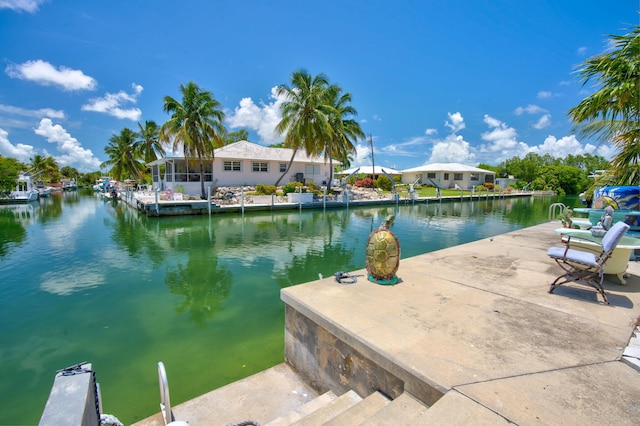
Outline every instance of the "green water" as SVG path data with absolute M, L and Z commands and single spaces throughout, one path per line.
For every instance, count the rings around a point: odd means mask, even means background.
M 364 249 L 368 235 L 390 212 L 397 215 L 392 229 L 401 243 L 403 258 L 491 236 L 547 221 L 549 204 L 560 200 L 548 197 L 452 202 L 341 209 L 268 212 L 206 216 L 147 218 L 123 205 L 103 201 L 89 192 L 70 192 L 22 206 L 0 206 L 0 319 L 3 335 L 0 351 L 0 424 L 36 424 L 41 416 L 56 370 L 83 361 L 92 362 L 102 389 L 104 412 L 113 414 L 127 425 L 159 411 L 156 363 L 163 360 L 168 372 L 173 405 L 282 362 L 284 307 L 278 296 L 281 288 L 333 275 L 336 271 L 351 271 L 365 267 Z M 374 285 L 361 279 L 357 285 Z M 564 202 L 576 205 L 575 199 Z

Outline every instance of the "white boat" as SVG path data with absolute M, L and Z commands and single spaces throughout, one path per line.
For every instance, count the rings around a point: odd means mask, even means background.
M 62 179 L 61 182 L 63 191 L 70 191 L 77 190 L 77 184 L 76 179 L 73 178 L 69 179 Z
M 50 196 L 53 189 L 52 187 L 45 185 L 44 181 L 36 181 L 35 189 L 38 191 L 40 197 L 46 197 Z
M 18 183 L 15 191 L 10 192 L 10 200 L 14 202 L 23 202 L 34 201 L 38 200 L 40 194 L 38 190 L 33 186 L 32 179 L 28 172 L 26 173 L 20 173 L 18 179 Z

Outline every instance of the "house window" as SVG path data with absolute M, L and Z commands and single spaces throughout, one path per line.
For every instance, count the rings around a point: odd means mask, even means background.
M 470 180 L 473 181 L 478 181 L 479 179 L 479 174 L 477 173 L 471 173 L 470 176 Z
M 445 181 L 449 180 L 449 173 L 444 173 L 444 179 Z
M 241 163 L 238 161 L 224 161 L 223 166 L 224 171 L 241 171 Z
M 436 178 L 436 173 L 434 172 L 428 172 L 427 174 L 427 178 L 434 179 Z
M 308 164 L 306 165 L 305 166 L 305 174 L 308 175 L 319 175 L 320 173 L 320 165 Z
M 280 172 L 282 173 L 286 172 L 287 166 L 287 164 L 285 163 L 280 163 L 279 166 Z
M 264 162 L 253 162 L 252 164 L 252 168 L 253 172 L 268 172 L 268 163 Z
M 454 173 L 454 180 L 463 180 L 463 173 Z

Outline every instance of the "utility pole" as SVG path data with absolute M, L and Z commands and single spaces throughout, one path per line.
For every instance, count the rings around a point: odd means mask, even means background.
M 373 143 L 371 133 L 369 142 L 371 150 L 372 168 L 373 180 L 375 183 L 376 178 L 375 167 L 374 154 Z

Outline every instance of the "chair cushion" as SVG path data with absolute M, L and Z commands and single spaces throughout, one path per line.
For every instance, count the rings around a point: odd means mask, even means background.
M 614 250 L 617 245 L 622 238 L 629 229 L 629 225 L 623 222 L 618 222 L 610 228 L 607 232 L 603 238 L 601 243 L 604 251 L 610 251 Z
M 580 263 L 585 265 L 598 267 L 599 265 L 596 260 L 596 257 L 594 253 L 585 252 L 578 250 L 570 249 L 566 251 L 566 259 L 565 256 L 565 248 L 561 247 L 551 247 L 548 251 L 548 256 L 555 259 L 561 259 L 569 261 L 574 262 Z

